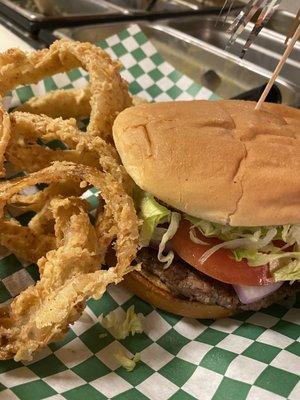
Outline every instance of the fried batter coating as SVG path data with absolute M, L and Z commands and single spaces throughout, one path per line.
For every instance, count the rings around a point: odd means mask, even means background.
M 8 115 L 1 107 L 0 110 L 0 178 L 4 176 L 5 176 L 5 171 L 4 167 L 5 155 L 6 151 L 11 135 L 11 131 L 10 120 Z
M 56 182 L 50 183 L 47 187 L 42 190 L 40 190 L 33 194 L 15 194 L 12 198 L 7 201 L 9 205 L 13 204 L 17 209 L 23 212 L 29 211 L 33 211 L 38 213 L 51 199 L 55 197 L 59 197 L 64 198 L 73 196 L 80 197 L 85 190 L 79 186 L 75 185 L 73 181 L 65 180 L 67 181 Z
M 91 91 L 90 104 L 91 111 L 89 125 L 87 129 L 87 134 L 107 138 L 111 136 L 111 130 L 113 122 L 117 114 L 125 108 L 131 105 L 131 99 L 128 93 L 127 85 L 119 73 L 120 65 L 117 61 L 112 61 L 107 53 L 94 45 L 90 43 L 82 43 L 63 39 L 53 43 L 50 48 L 34 52 L 26 53 L 18 49 L 11 49 L 0 55 L 0 95 L 3 95 L 14 88 L 18 85 L 36 83 L 44 78 L 60 72 L 65 72 L 73 68 L 82 67 L 90 74 L 90 93 Z
M 139 223 L 131 196 L 132 182 L 121 163 L 116 150 L 111 144 L 112 124 L 117 114 L 132 103 L 126 84 L 119 75 L 120 64 L 111 60 L 105 52 L 91 44 L 62 40 L 56 42 L 48 49 L 27 54 L 15 48 L 0 55 L 0 99 L 8 91 L 20 84 L 35 83 L 47 76 L 77 67 L 83 67 L 90 75 L 90 82 L 86 89 L 53 92 L 41 99 L 33 99 L 9 115 L 0 107 L 0 177 L 5 175 L 4 161 L 8 162 L 8 170 L 23 171 L 27 174 L 21 178 L 0 182 L 0 243 L 20 258 L 38 264 L 40 280 L 17 296 L 8 307 L 0 309 L 0 359 L 30 360 L 36 350 L 61 337 L 80 315 L 88 298 L 100 298 L 110 283 L 119 283 L 124 275 L 132 270 L 131 264 L 137 253 Z M 90 186 L 100 190 L 100 205 L 93 225 L 88 213 L 88 203 L 80 197 Z M 101 270 L 109 245 L 116 251 L 116 266 L 106 270 Z M 14 217 L 28 211 L 35 213 L 26 226 L 22 226 Z M 91 117 L 86 133 L 78 129 L 76 118 Z M 50 147 L 53 141 L 59 142 L 59 147 Z
M 135 257 L 138 244 L 138 222 L 132 200 L 126 193 L 119 182 L 115 180 L 111 174 L 105 174 L 91 167 L 64 162 L 56 162 L 52 166 L 23 178 L 3 183 L 0 188 L 0 215 L 4 212 L 4 208 L 10 198 L 26 187 L 42 182 L 47 183 L 69 180 L 77 184 L 84 181 L 100 189 L 110 216 L 117 228 L 115 245 L 117 261 L 116 267 L 106 270 L 99 270 L 99 266 L 104 262 L 104 257 L 108 244 L 107 240 L 104 246 L 98 239 L 101 235 L 101 229 L 96 230 L 90 222 L 84 201 L 74 197 L 70 197 L 63 199 L 55 198 L 49 203 L 55 222 L 54 226 L 56 242 L 56 248 L 47 252 L 38 262 L 40 274 L 40 280 L 35 286 L 31 286 L 14 299 L 10 308 L 0 320 L 0 359 L 15 357 L 15 360 L 31 359 L 33 351 L 53 340 L 57 340 L 66 330 L 69 324 L 75 321 L 79 316 L 83 309 L 85 302 L 89 297 L 100 298 L 109 283 L 121 281 L 124 274 L 129 272 L 131 263 Z
M 60 118 L 66 119 L 73 118 L 80 119 L 89 117 L 91 113 L 90 99 L 91 95 L 90 87 L 86 86 L 85 88 L 77 88 L 65 90 L 58 90 L 52 91 L 41 97 L 34 97 L 16 108 L 16 110 L 33 114 L 46 115 L 52 118 Z
M 22 226 L 15 221 L 6 221 L 0 220 L 0 232 L 1 230 L 0 244 L 8 249 L 21 259 L 35 263 L 45 254 L 56 247 L 56 241 L 54 235 L 49 235 L 39 232 L 37 233 L 28 227 Z
M 46 95 L 39 97 L 34 97 L 16 108 L 16 110 L 33 114 L 44 115 L 54 118 L 62 117 L 64 119 L 68 119 L 73 118 L 80 119 L 89 117 L 91 112 L 90 100 L 91 94 L 89 85 L 83 88 L 77 88 L 65 90 L 56 90 L 48 92 Z M 147 102 L 147 100 L 136 95 L 131 96 L 132 105 L 139 105 Z
M 20 169 L 29 172 L 35 172 L 50 165 L 54 161 L 68 161 L 96 167 L 106 172 L 112 173 L 119 181 L 124 183 L 130 193 L 132 183 L 124 168 L 120 163 L 119 157 L 114 147 L 99 137 L 89 137 L 83 133 L 76 127 L 76 123 L 74 119 L 64 120 L 60 118 L 53 119 L 44 115 L 43 116 L 20 112 L 14 112 L 10 114 L 12 130 L 12 136 L 6 151 L 6 157 L 9 161 Z M 46 144 L 54 140 L 58 140 L 67 146 L 67 150 L 54 149 L 38 144 L 37 139 Z

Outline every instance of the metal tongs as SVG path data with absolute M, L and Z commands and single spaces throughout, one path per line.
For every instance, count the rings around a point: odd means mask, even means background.
M 231 46 L 235 42 L 237 38 L 244 30 L 246 26 L 251 20 L 255 15 L 255 14 L 259 12 L 257 20 L 243 47 L 240 57 L 243 58 L 247 50 L 251 45 L 262 29 L 268 22 L 274 13 L 278 8 L 280 4 L 281 0 L 250 0 L 246 6 L 241 10 L 229 28 L 227 32 L 231 35 L 227 47 Z M 226 0 L 224 4 L 223 10 L 229 1 L 231 2 L 230 9 L 236 0 Z

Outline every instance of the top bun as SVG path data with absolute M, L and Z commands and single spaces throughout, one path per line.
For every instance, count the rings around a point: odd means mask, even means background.
M 116 119 L 113 128 L 114 141 L 126 170 L 139 187 L 175 208 L 192 216 L 231 226 L 258 226 L 292 224 L 300 223 L 300 110 L 281 105 L 265 104 L 261 111 L 254 110 L 255 102 L 223 100 L 225 101 L 191 101 L 144 104 L 129 108 L 120 113 Z

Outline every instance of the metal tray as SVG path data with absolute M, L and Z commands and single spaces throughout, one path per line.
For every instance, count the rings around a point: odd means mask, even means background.
M 237 57 L 222 50 L 204 41 L 194 38 L 168 26 L 171 22 L 170 18 L 159 23 L 151 23 L 144 21 L 136 21 L 139 25 L 165 59 L 171 63 L 177 69 L 189 76 L 198 83 L 208 85 L 208 75 L 218 76 L 218 84 L 211 88 L 215 93 L 223 98 L 231 98 L 241 93 L 265 84 L 270 73 L 265 69 L 246 61 L 241 62 Z M 130 23 L 126 23 L 93 25 L 70 28 L 59 29 L 53 32 L 45 31 L 40 31 L 40 38 L 49 44 L 55 39 L 63 37 L 68 37 L 75 40 L 95 42 L 119 32 L 129 27 Z M 299 102 L 296 86 L 281 78 L 277 81 L 282 94 L 283 103 L 296 106 Z
M 103 20 L 108 21 L 116 21 L 116 20 L 128 17 L 122 10 L 115 6 L 111 6 L 108 2 L 97 0 L 48 0 L 52 6 L 49 15 L 43 15 L 36 7 L 33 0 L 0 0 L 0 13 L 10 19 L 30 32 L 35 32 L 42 28 L 59 26 L 63 25 L 67 26 L 79 23 L 87 23 L 90 21 L 95 22 Z
M 274 31 L 282 34 L 286 36 L 289 32 L 290 28 L 292 25 L 296 16 L 296 15 L 290 12 L 284 10 L 280 10 L 276 12 L 275 12 L 273 16 L 267 25 L 268 28 Z
M 71 26 L 83 24 L 106 22 L 113 22 L 140 18 L 151 19 L 155 19 L 188 15 L 199 13 L 205 14 L 210 13 L 218 14 L 220 10 L 219 0 L 190 0 L 191 4 L 186 0 L 158 0 L 157 4 L 153 10 L 147 11 L 142 7 L 142 0 L 84 0 L 48 0 L 51 6 L 49 15 L 42 15 L 34 4 L 34 0 L 0 0 L 0 13 L 2 14 L 27 30 L 34 33 L 41 29 L 53 28 L 60 26 Z M 160 6 L 165 3 L 165 7 Z
M 149 0 L 110 0 L 110 4 L 112 4 L 128 10 L 131 12 L 141 11 L 156 12 L 174 12 L 192 10 L 198 10 L 201 3 L 200 2 L 196 3 L 190 2 L 183 0 L 171 0 L 167 1 L 163 0 L 157 0 L 152 6 L 147 9 L 150 3 Z
M 126 13 L 137 15 L 141 17 L 146 17 L 151 19 L 155 19 L 158 17 L 163 18 L 167 18 L 175 16 L 179 16 L 183 14 L 188 15 L 207 13 L 219 14 L 222 8 L 225 14 L 230 5 L 224 6 L 224 0 L 157 0 L 152 3 L 151 0 L 109 0 L 109 2 L 110 6 L 114 6 Z M 237 1 L 231 9 L 236 10 L 240 9 L 244 4 L 239 1 Z M 108 0 L 101 0 L 107 2 Z
M 179 18 L 173 21 L 167 21 L 168 25 L 183 32 L 213 45 L 221 49 L 225 49 L 230 35 L 226 32 L 232 21 L 230 18 L 224 23 L 215 24 L 217 21 L 215 15 L 208 18 L 199 17 L 197 18 L 191 17 Z M 245 59 L 250 62 L 271 72 L 274 70 L 286 48 L 284 44 L 285 36 L 270 29 L 263 29 L 246 54 Z M 288 59 L 280 75 L 283 79 L 292 83 L 298 86 L 300 92 L 300 44 L 297 43 L 292 53 Z M 227 51 L 236 56 L 240 55 L 242 47 L 254 24 L 248 24 L 244 31 L 237 40 Z
M 143 0 L 48 0 L 53 6 L 49 15 L 44 15 L 40 13 L 34 5 L 34 0 L 0 0 L 0 13 L 7 17 L 29 31 L 35 33 L 41 29 L 52 28 L 63 26 L 73 26 L 83 24 L 89 24 L 105 22 L 115 22 L 119 21 L 141 19 L 155 20 L 169 17 L 186 16 L 196 14 L 204 15 L 211 14 L 219 14 L 222 4 L 222 0 L 158 0 L 154 8 L 147 11 L 143 6 Z M 238 1 L 233 8 L 239 9 L 242 3 Z
M 72 1 L 50 0 L 40 0 L 41 8 L 44 4 L 45 11 L 39 9 L 34 0 L 4 0 L 3 3 L 15 5 L 20 13 L 20 8 L 27 11 L 31 14 L 31 18 L 40 18 L 44 16 L 49 17 L 55 17 L 62 16 L 64 17 L 72 15 L 89 15 L 94 12 L 102 14 L 106 14 L 111 12 L 116 9 L 110 7 L 108 3 L 96 0 L 80 0 Z
M 224 0 L 157 0 L 151 5 L 150 0 L 109 0 L 110 5 L 115 5 L 125 10 L 127 10 L 133 13 L 138 12 L 146 11 L 149 13 L 169 13 L 192 10 L 196 11 L 199 10 L 216 9 L 221 10 L 224 4 Z M 236 2 L 233 9 L 242 7 L 242 3 Z M 225 10 L 227 9 L 225 6 Z

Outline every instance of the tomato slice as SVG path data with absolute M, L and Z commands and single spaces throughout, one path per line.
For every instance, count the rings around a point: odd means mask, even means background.
M 171 240 L 172 247 L 177 254 L 185 261 L 198 270 L 220 281 L 232 284 L 258 286 L 274 283 L 269 271 L 269 267 L 266 265 L 258 267 L 250 267 L 245 260 L 239 262 L 232 259 L 232 254 L 231 250 L 225 249 L 220 249 L 206 260 L 202 265 L 199 261 L 201 257 L 208 249 L 221 242 L 219 239 L 205 237 L 199 232 L 196 233 L 200 240 L 210 244 L 208 245 L 203 245 L 195 243 L 190 239 L 189 231 L 191 224 L 186 220 L 182 220 L 180 223 L 179 229 Z

